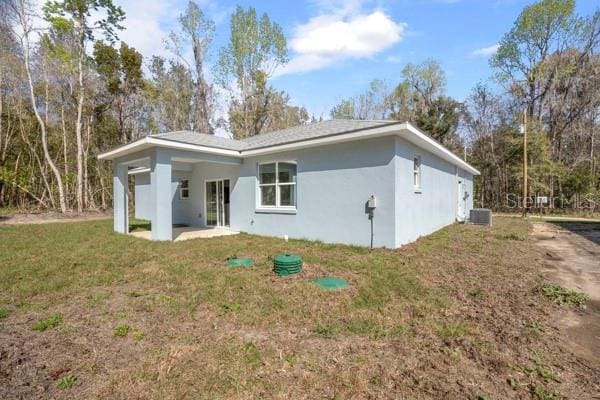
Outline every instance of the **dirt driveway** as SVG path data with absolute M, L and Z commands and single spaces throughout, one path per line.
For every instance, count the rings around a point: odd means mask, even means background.
M 573 351 L 591 361 L 600 365 L 600 222 L 573 222 L 562 221 L 549 223 L 533 223 L 533 235 L 537 240 L 537 244 L 543 249 L 546 267 L 544 271 L 547 279 L 569 289 L 586 293 L 590 298 L 586 309 L 577 311 L 565 310 L 558 317 L 573 348 Z

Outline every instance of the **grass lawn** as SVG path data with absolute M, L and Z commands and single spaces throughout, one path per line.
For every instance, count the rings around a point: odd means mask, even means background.
M 561 308 L 542 294 L 541 255 L 528 236 L 528 224 L 515 218 L 497 218 L 493 228 L 456 224 L 398 250 L 364 248 L 303 241 L 288 241 L 244 234 L 172 243 L 158 243 L 112 233 L 112 221 L 0 227 L 0 398 L 125 398 L 129 399 L 232 398 L 465 398 L 469 399 L 590 397 L 598 391 L 600 371 L 576 358 L 563 342 L 554 317 Z M 287 250 L 303 256 L 304 273 L 282 279 L 271 273 L 272 257 Z M 351 287 L 338 293 L 325 291 L 312 284 L 314 278 L 329 275 L 345 278 Z M 255 266 L 245 269 L 225 268 L 225 259 L 233 256 L 254 258 Z

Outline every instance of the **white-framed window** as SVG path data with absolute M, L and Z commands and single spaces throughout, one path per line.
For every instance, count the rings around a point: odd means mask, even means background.
M 296 209 L 296 186 L 297 166 L 296 162 L 290 161 L 277 161 L 279 162 L 262 163 L 258 165 L 258 207 L 263 208 L 279 208 Z
M 415 155 L 413 159 L 413 185 L 415 190 L 420 190 L 421 188 L 421 156 L 419 155 Z
M 181 180 L 179 186 L 179 195 L 180 199 L 188 199 L 189 197 L 189 180 L 185 179 L 186 180 Z

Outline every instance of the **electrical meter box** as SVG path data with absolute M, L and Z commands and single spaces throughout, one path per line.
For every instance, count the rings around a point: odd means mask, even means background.
M 376 209 L 376 199 L 374 195 L 371 195 L 368 200 L 367 204 L 368 208 L 374 209 L 375 207 Z

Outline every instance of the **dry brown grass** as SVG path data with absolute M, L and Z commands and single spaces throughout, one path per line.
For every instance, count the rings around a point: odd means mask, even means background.
M 0 227 L 0 299 L 9 315 L 0 320 L 0 397 L 170 399 L 193 398 L 439 398 L 529 398 L 537 386 L 549 393 L 576 398 L 588 398 L 599 391 L 600 371 L 572 355 L 563 342 L 552 317 L 558 307 L 535 290 L 541 282 L 539 253 L 529 240 L 506 240 L 510 237 L 527 237 L 527 225 L 519 220 L 499 218 L 494 229 L 456 224 L 399 250 L 368 249 L 243 235 L 174 243 L 154 243 L 113 234 L 108 221 L 63 225 Z M 271 273 L 271 257 L 285 250 L 302 255 L 306 270 L 296 277 L 280 278 Z M 332 274 L 349 280 L 350 289 L 339 292 L 324 292 L 311 283 L 314 277 Z M 230 256 L 253 257 L 256 265 L 249 269 L 227 269 L 223 263 Z M 37 320 L 59 313 L 63 323 L 41 333 L 30 329 Z M 71 388 L 59 389 L 56 382 L 68 374 L 78 377 Z M 129 325 L 126 336 L 113 334 L 119 325 Z

